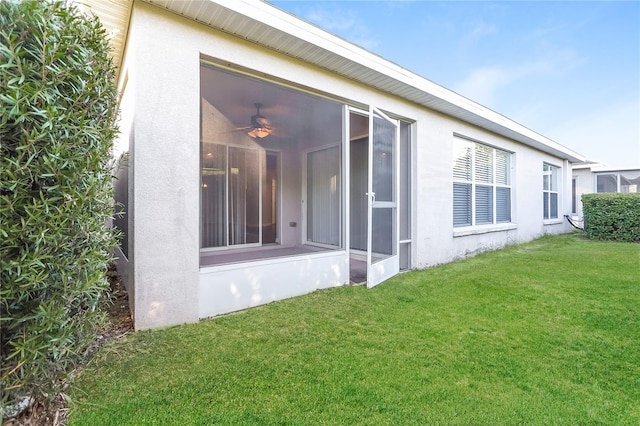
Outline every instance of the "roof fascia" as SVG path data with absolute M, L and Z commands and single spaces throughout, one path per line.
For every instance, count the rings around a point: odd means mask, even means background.
M 128 39 L 128 34 L 133 4 L 134 0 L 75 0 L 82 10 L 90 13 L 98 17 L 103 26 L 106 30 L 108 35 L 112 53 L 113 62 L 116 67 L 117 71 L 116 79 L 119 81 L 121 74 L 121 68 Z
M 574 163 L 586 161 L 582 155 L 498 113 L 412 72 L 400 66 L 263 1 L 255 0 L 139 0 L 157 6 L 192 20 L 299 59 L 375 88 L 496 133 Z M 264 32 L 259 29 L 280 32 L 284 37 L 272 37 L 267 41 L 259 37 Z M 214 15 L 222 17 L 216 21 Z

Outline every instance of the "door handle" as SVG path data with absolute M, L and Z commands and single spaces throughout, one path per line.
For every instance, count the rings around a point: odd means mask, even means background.
M 367 195 L 369 199 L 370 205 L 373 205 L 375 202 L 375 192 L 367 192 L 366 195 Z

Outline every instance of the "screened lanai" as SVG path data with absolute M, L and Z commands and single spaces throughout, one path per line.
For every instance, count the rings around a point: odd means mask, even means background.
M 343 104 L 296 89 L 204 63 L 201 72 L 201 266 L 343 249 L 344 213 L 342 148 Z
M 410 124 L 387 118 L 381 111 L 359 109 L 311 91 L 204 62 L 201 66 L 201 170 L 200 268 L 342 251 L 353 282 L 365 282 L 368 265 L 390 257 L 396 266 L 380 266 L 380 278 L 410 266 Z M 369 137 L 371 132 L 375 135 L 372 144 Z

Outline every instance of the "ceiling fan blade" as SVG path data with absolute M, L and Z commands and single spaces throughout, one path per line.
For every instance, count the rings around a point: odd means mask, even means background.
M 238 132 L 245 131 L 249 130 L 253 128 L 253 126 L 246 126 L 244 127 L 234 128 L 234 129 L 227 131 L 221 132 L 221 134 L 225 134 L 234 133 Z

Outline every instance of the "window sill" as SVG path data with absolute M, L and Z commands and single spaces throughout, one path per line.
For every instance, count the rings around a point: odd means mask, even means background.
M 554 225 L 561 224 L 563 223 L 563 219 L 559 218 L 555 219 L 551 219 L 543 220 L 543 225 Z
M 479 226 L 454 229 L 453 233 L 453 237 L 460 237 L 473 235 L 477 235 L 495 232 L 500 232 L 512 230 L 517 229 L 517 224 L 513 223 L 507 223 L 509 224 L 487 225 L 483 225 Z

